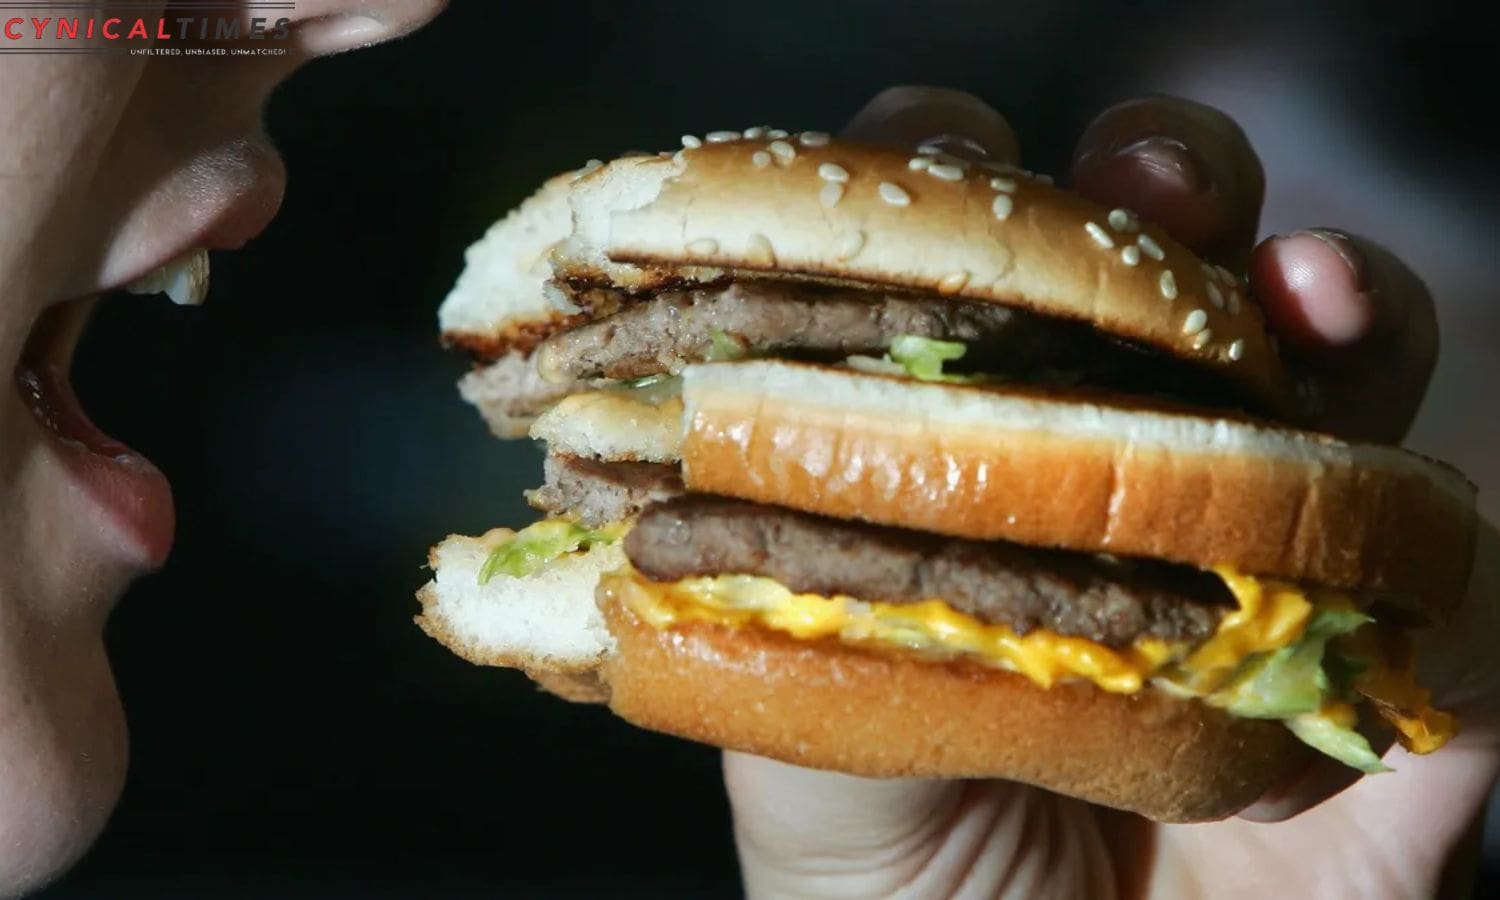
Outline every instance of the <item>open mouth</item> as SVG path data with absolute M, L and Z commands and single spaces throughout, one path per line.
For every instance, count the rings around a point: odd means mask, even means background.
M 170 484 L 158 468 L 142 455 L 98 427 L 86 413 L 73 388 L 70 375 L 74 352 L 97 298 L 90 296 L 49 307 L 36 321 L 15 370 L 16 385 L 22 399 L 81 489 L 96 504 L 100 515 L 126 540 L 129 553 L 147 567 L 154 568 L 164 563 L 172 544 L 176 521 Z M 205 298 L 208 280 L 207 253 L 201 250 L 186 254 L 123 288 L 129 293 L 165 293 L 177 303 L 197 305 Z

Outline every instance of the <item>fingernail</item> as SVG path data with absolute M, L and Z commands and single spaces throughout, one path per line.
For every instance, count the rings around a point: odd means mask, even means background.
M 1354 283 L 1356 291 L 1361 292 L 1368 290 L 1368 267 L 1363 255 L 1355 245 L 1348 234 L 1337 229 L 1323 228 L 1312 228 L 1294 232 L 1287 237 L 1307 236 L 1317 239 L 1333 250 L 1341 258 L 1348 268 Z
M 1206 192 L 1214 183 L 1202 164 L 1184 142 L 1166 136 L 1153 136 L 1126 145 L 1115 150 L 1110 156 L 1114 159 L 1129 159 L 1149 171 L 1162 176 L 1178 179 L 1196 193 Z
M 919 150 L 930 148 L 948 155 L 977 162 L 989 159 L 991 155 L 984 146 L 974 139 L 960 135 L 945 133 L 929 137 L 920 141 L 917 146 Z

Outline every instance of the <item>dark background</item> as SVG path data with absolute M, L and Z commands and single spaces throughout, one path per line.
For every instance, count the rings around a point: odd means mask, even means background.
M 1158 74 L 1175 53 L 1270 68 L 1286 41 L 1319 41 L 1304 72 L 1388 159 L 1464 181 L 1467 201 L 1497 210 L 1488 161 L 1497 144 L 1468 95 L 1489 86 L 1495 43 L 1487 21 L 1374 4 L 1258 4 L 1249 16 L 1195 3 L 1092 3 L 652 2 L 458 3 L 411 39 L 311 65 L 275 95 L 267 119 L 292 175 L 281 218 L 244 252 L 216 255 L 210 304 L 198 311 L 130 297 L 104 303 L 79 354 L 78 389 L 102 425 L 153 457 L 175 482 L 180 512 L 179 540 L 167 570 L 138 584 L 113 619 L 108 636 L 132 729 L 132 769 L 122 804 L 98 847 L 49 897 L 734 895 L 738 886 L 716 753 L 632 729 L 602 713 L 540 696 L 518 673 L 470 667 L 411 625 L 426 546 L 445 535 L 528 521 L 519 492 L 540 480 L 539 453 L 525 442 L 497 443 L 451 388 L 465 363 L 437 347 L 435 308 L 460 270 L 462 249 L 548 174 L 626 150 L 674 147 L 680 134 L 756 124 L 833 130 L 869 96 L 892 82 L 943 83 L 975 91 L 1011 116 L 1033 168 L 1063 170 L 1073 138 L 1097 109 L 1147 88 L 1185 86 Z

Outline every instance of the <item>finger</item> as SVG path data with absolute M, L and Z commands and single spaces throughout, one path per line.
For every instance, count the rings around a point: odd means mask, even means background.
M 884 90 L 869 101 L 846 125 L 840 135 L 852 140 L 910 148 L 925 144 L 934 145 L 951 154 L 971 159 L 987 159 L 1009 163 L 1019 162 L 1019 149 L 1015 134 L 1007 119 L 975 95 L 953 89 L 921 86 L 899 86 Z
M 1264 174 L 1258 158 L 1242 130 L 1230 117 L 1213 108 L 1180 98 L 1159 96 L 1129 101 L 1106 110 L 1085 129 L 1075 151 L 1071 174 L 1074 190 L 1102 204 L 1126 208 L 1159 225 L 1201 255 L 1241 272 L 1255 238 L 1264 192 Z
M 724 753 L 725 781 L 734 815 L 735 835 L 748 896 L 775 896 L 806 892 L 812 884 L 830 888 L 863 885 L 873 894 L 881 892 L 876 885 L 863 879 L 877 875 L 897 885 L 914 876 L 928 855 L 922 850 L 950 820 L 963 795 L 963 782 L 898 779 L 867 779 L 802 768 L 746 754 Z
M 1250 287 L 1287 352 L 1288 363 L 1309 375 L 1319 427 L 1347 437 L 1384 442 L 1396 442 L 1406 433 L 1422 401 L 1436 361 L 1439 340 L 1433 299 L 1421 279 L 1387 250 L 1367 240 L 1329 229 L 1316 229 L 1268 239 L 1255 249 L 1249 268 Z
M 1319 753 L 1298 773 L 1237 815 L 1241 818 L 1266 824 L 1284 821 L 1323 803 L 1359 782 L 1364 776 L 1363 772 L 1346 765 L 1331 757 Z M 1368 741 L 1375 753 L 1383 757 L 1394 743 L 1394 734 L 1388 729 L 1376 724 L 1366 711 L 1361 716 L 1357 729 Z
M 1238 814 L 1239 818 L 1262 823 L 1272 823 L 1284 821 L 1320 804 L 1347 789 L 1363 777 L 1363 773 L 1328 757 L 1320 756 L 1289 783 L 1273 794 L 1261 799 Z

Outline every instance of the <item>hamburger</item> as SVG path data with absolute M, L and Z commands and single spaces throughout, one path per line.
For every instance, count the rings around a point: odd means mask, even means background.
M 862 777 L 1007 778 L 1167 822 L 1214 820 L 1243 808 L 1321 752 L 1368 773 L 1384 769 L 1368 735 L 1424 753 L 1440 748 L 1457 726 L 1415 681 L 1411 634 L 1445 616 L 1465 590 L 1476 529 L 1473 486 L 1450 467 L 1394 447 L 1347 442 L 1310 430 L 1321 400 L 1278 348 L 1243 278 L 1206 262 L 1130 210 L 1102 208 L 1016 167 L 847 143 L 819 133 L 757 128 L 685 138 L 678 152 L 630 155 L 553 178 L 468 250 L 466 268 L 439 312 L 444 340 L 477 360 L 458 387 L 501 438 L 528 435 L 546 445 L 542 485 L 526 494 L 543 518 L 523 528 L 447 538 L 432 549 L 417 624 L 467 661 L 519 669 L 561 698 L 601 704 L 645 729 Z

